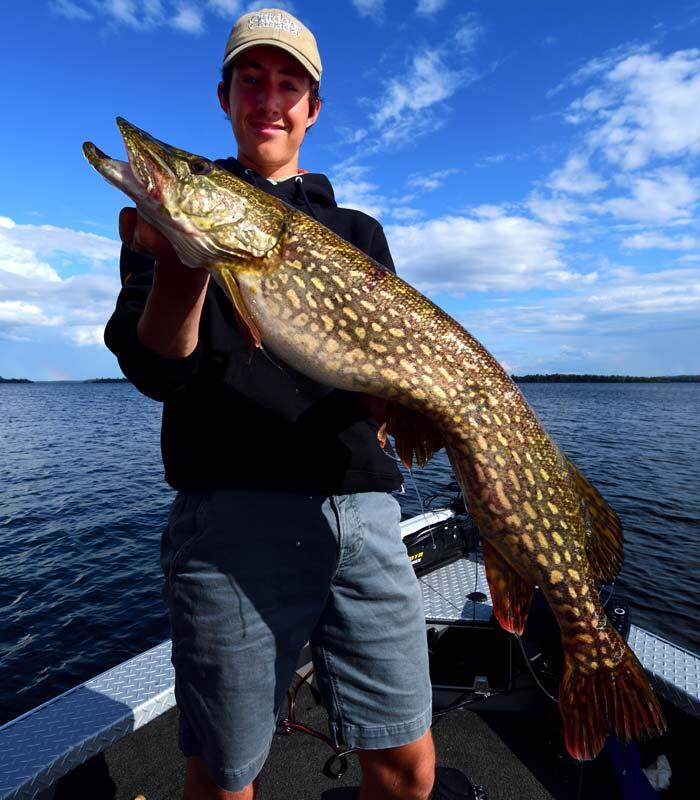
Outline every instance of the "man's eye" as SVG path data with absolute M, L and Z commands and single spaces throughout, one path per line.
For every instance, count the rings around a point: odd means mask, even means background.
M 254 77 L 248 77 L 243 79 L 243 82 L 247 84 L 252 85 L 256 84 L 258 79 Z

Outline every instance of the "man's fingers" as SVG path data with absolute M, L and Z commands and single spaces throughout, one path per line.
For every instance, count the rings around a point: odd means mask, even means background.
M 122 241 L 125 246 L 133 251 L 133 244 L 134 234 L 138 217 L 136 209 L 131 207 L 126 207 L 120 210 L 119 219 L 119 234 Z

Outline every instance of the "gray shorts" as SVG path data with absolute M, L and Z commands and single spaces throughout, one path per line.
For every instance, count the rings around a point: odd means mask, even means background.
M 240 791 L 258 775 L 267 757 L 278 719 L 303 646 L 310 641 L 317 682 L 328 710 L 330 733 L 337 745 L 365 749 L 394 747 L 419 739 L 430 727 L 432 707 L 425 625 L 421 591 L 400 536 L 400 506 L 390 494 L 376 492 L 332 497 L 249 490 L 178 492 L 162 539 L 161 556 L 165 578 L 163 597 L 169 608 L 176 678 L 175 693 L 180 712 L 179 745 L 185 756 L 202 756 L 215 783 L 229 791 Z

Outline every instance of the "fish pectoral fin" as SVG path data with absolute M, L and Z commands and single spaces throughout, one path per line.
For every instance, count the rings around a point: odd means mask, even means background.
M 585 546 L 587 555 L 595 578 L 604 582 L 610 582 L 615 578 L 623 564 L 623 538 L 621 524 L 617 514 L 574 464 L 567 458 L 567 465 L 575 487 L 582 501 L 588 527 Z
M 224 265 L 215 267 L 220 279 L 219 283 L 225 287 L 232 302 L 241 334 L 250 352 L 256 347 L 262 349 L 262 339 L 261 332 L 252 318 L 246 306 L 239 288 L 232 271 L 229 267 Z
M 435 425 L 425 415 L 389 400 L 383 410 L 383 417 L 380 421 L 380 430 L 391 435 L 394 439 L 396 452 L 408 470 L 412 469 L 414 458 L 419 467 L 424 467 L 435 453 L 446 445 L 443 435 Z
M 482 537 L 481 542 L 484 561 L 495 616 L 501 626 L 508 632 L 518 634 L 523 632 L 533 597 L 534 586 L 521 577 L 515 569 L 500 553 L 494 546 Z

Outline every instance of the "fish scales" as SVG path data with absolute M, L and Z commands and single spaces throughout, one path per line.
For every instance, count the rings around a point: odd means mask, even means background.
M 387 426 L 409 468 L 414 454 L 422 462 L 444 445 L 481 535 L 486 571 L 496 617 L 507 631 L 522 633 L 535 586 L 543 592 L 560 625 L 565 664 L 559 696 L 566 746 L 575 758 L 591 758 L 600 750 L 609 729 L 626 739 L 662 732 L 664 724 L 659 704 L 637 659 L 609 623 L 598 596 L 596 580 L 611 580 L 622 563 L 621 534 L 618 518 L 587 480 L 554 444 L 512 380 L 487 350 L 465 329 L 422 294 L 313 219 L 241 181 L 203 158 L 161 143 L 123 120 L 118 121 L 129 155 L 129 164 L 112 160 L 88 143 L 84 149 L 89 160 L 106 178 L 134 198 L 141 213 L 169 237 L 184 264 L 207 268 L 230 297 L 252 344 L 264 346 L 308 376 L 337 387 L 388 399 Z

